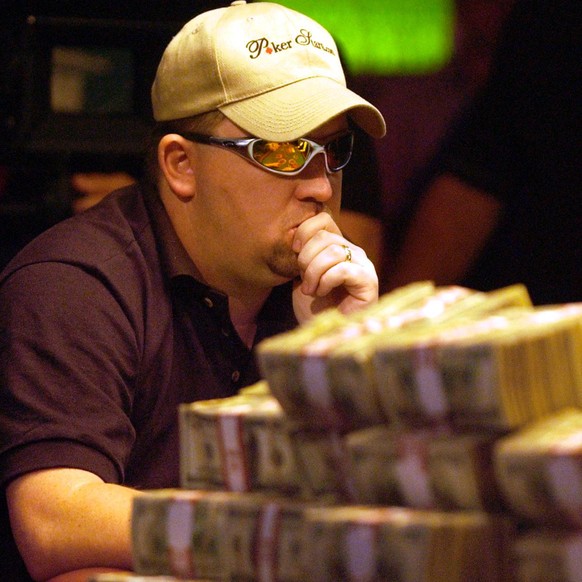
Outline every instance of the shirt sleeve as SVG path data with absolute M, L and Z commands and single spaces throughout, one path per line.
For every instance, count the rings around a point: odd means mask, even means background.
M 139 351 L 136 334 L 127 310 L 104 281 L 94 274 L 74 265 L 51 262 L 25 266 L 12 274 L 0 289 L 0 396 L 3 404 L 0 408 L 0 470 L 3 483 L 28 471 L 61 466 L 79 468 L 94 472 L 107 481 L 122 482 L 124 466 L 135 438 L 131 421 L 132 389 Z

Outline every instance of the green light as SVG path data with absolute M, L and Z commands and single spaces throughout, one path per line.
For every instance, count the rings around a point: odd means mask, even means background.
M 454 0 L 367 0 L 361 2 L 357 0 L 275 0 L 280 4 L 306 14 L 327 28 L 337 41 L 347 66 L 352 74 L 400 75 L 405 74 L 424 74 L 436 71 L 446 65 L 452 55 L 454 40 Z

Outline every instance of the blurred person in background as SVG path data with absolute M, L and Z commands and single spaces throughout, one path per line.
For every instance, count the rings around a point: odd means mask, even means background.
M 432 161 L 448 128 L 486 79 L 500 30 L 515 0 L 455 0 L 454 5 L 454 18 L 446 34 L 452 34 L 450 59 L 438 69 L 414 73 L 396 73 L 382 77 L 361 77 L 355 79 L 358 91 L 376 103 L 390 121 L 390 130 L 385 138 L 375 144 L 379 162 L 382 193 L 381 217 L 383 224 L 382 260 L 380 264 L 381 290 L 386 290 L 386 274 L 391 271 L 395 252 L 399 245 L 404 218 L 417 197 L 425 177 L 432 167 Z
M 413 206 L 394 260 L 387 275 L 386 288 L 390 289 L 415 280 L 430 279 L 439 284 L 459 284 L 480 290 L 488 290 L 519 282 L 527 286 L 535 304 L 549 304 L 582 300 L 582 167 L 579 123 L 582 104 L 580 56 L 582 52 L 582 4 L 576 0 L 518 0 L 505 24 L 489 76 L 485 84 L 451 127 L 430 167 L 423 190 Z

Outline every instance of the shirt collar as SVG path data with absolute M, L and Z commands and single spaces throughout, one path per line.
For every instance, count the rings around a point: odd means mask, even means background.
M 177 235 L 159 195 L 153 186 L 143 186 L 144 198 L 146 207 L 150 215 L 152 226 L 163 266 L 170 279 L 185 275 L 193 278 L 200 282 L 204 282 L 202 275 L 190 257 Z

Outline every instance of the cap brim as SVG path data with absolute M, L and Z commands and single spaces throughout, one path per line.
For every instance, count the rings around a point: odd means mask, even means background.
M 234 123 L 252 135 L 274 141 L 289 141 L 305 136 L 338 115 L 347 113 L 357 125 L 373 137 L 378 138 L 382 137 L 386 131 L 384 118 L 377 108 L 341 84 L 331 79 L 322 77 L 315 77 L 301 80 L 265 93 L 219 107 L 220 111 Z

